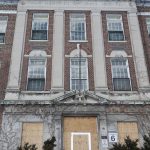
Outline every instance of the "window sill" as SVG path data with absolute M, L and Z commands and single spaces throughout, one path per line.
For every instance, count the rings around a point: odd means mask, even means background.
M 126 43 L 128 41 L 125 40 L 123 41 L 107 41 L 110 43 Z
M 31 42 L 48 42 L 48 40 L 28 40 Z
M 85 43 L 89 41 L 87 40 L 69 40 L 69 42 L 76 43 Z
M 50 94 L 50 91 L 23 91 L 20 93 L 25 94 Z
M 138 94 L 138 92 L 136 91 L 131 91 L 133 90 L 129 91 L 109 91 L 109 93 L 114 94 Z

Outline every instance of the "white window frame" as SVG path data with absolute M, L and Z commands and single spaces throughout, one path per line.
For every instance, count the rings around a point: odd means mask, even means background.
M 121 14 L 108 14 L 106 15 L 107 25 L 108 39 L 109 42 L 120 42 L 125 41 L 125 36 L 123 23 L 122 16 Z M 109 23 L 111 23 L 112 22 L 120 22 L 121 24 L 121 26 L 122 30 L 119 30 L 123 32 L 123 40 L 110 40 L 109 37 L 109 31 L 117 31 L 115 30 L 110 30 L 109 27 Z
M 49 14 L 47 13 L 33 13 L 32 23 L 31 36 L 31 41 L 48 41 L 48 35 L 49 23 Z M 39 39 L 34 40 L 32 36 L 32 32 L 35 19 L 36 14 L 37 16 L 40 15 L 38 16 L 43 15 L 43 16 L 46 15 L 48 16 L 46 20 L 46 18 L 41 19 L 44 20 L 46 21 L 47 20 L 47 39 L 46 40 L 42 39 L 44 40 L 37 40 Z M 40 19 L 42 18 L 38 17 L 40 18 L 36 19 L 42 21 Z
M 70 34 L 70 40 L 68 41 L 73 42 L 87 42 L 87 38 L 86 25 L 86 15 L 83 13 L 71 13 L 70 16 L 70 32 L 69 30 Z M 76 22 L 80 22 L 79 21 L 83 21 L 84 23 L 84 33 L 85 39 L 83 40 L 79 40 L 81 39 L 76 40 L 72 39 L 72 33 L 71 35 L 72 30 L 71 29 L 72 23 Z M 82 15 L 85 16 L 81 19 L 82 18 L 73 18 L 73 15 Z M 82 19 L 83 19 L 84 20 L 82 20 Z
M 111 59 L 111 70 L 112 76 L 113 90 L 116 91 L 118 90 L 114 90 L 114 86 L 113 79 L 116 79 L 114 78 L 118 79 L 120 77 L 114 77 L 113 68 L 119 68 L 117 67 L 112 65 L 112 61 L 115 60 L 120 59 L 124 59 L 126 62 L 126 67 L 123 68 L 127 68 L 127 72 L 130 83 L 130 91 L 132 91 L 132 87 L 130 73 L 129 66 L 128 59 L 123 57 L 119 58 L 121 57 L 116 57 L 115 59 L 115 57 Z M 127 91 L 129 90 L 124 90 Z M 121 91 L 120 89 L 119 91 Z
M 0 42 L 0 44 L 5 44 L 6 32 L 8 21 L 8 16 L 0 16 L 0 25 L 1 27 L 1 23 L 4 24 L 6 25 L 3 25 L 3 29 L 2 30 L 4 31 L 0 31 L 0 33 L 4 33 L 4 42 Z M 5 28 L 5 29 L 4 30 L 4 28 Z
M 147 31 L 150 38 L 150 18 L 146 18 Z
M 29 76 L 29 66 L 30 68 L 29 64 L 30 66 L 30 61 L 33 60 L 45 60 L 44 71 L 44 86 L 42 91 L 44 91 L 46 86 L 46 73 L 47 59 L 44 57 L 29 57 L 28 63 L 28 67 L 27 78 L 27 83 L 26 87 L 27 91 L 31 91 L 29 90 L 28 89 L 28 85 L 29 81 L 28 83 L 30 77 Z M 36 92 L 41 92 L 39 91 L 33 91 Z M 34 77 L 33 79 L 35 79 Z M 38 77 L 38 79 L 39 79 L 39 78 Z
M 84 90 L 80 89 L 82 91 L 86 91 L 89 90 L 89 84 L 88 71 L 88 59 L 84 57 L 80 57 L 82 58 L 81 59 L 85 59 L 86 61 L 85 60 L 86 64 L 87 78 L 86 77 L 87 89 Z M 72 70 L 71 65 L 72 59 L 78 59 L 79 60 L 81 58 L 78 57 L 71 57 L 70 60 L 70 90 L 74 90 L 72 88 Z M 75 91 L 78 91 L 79 89 L 75 89 Z M 76 80 L 78 80 L 77 78 Z M 79 67 L 78 68 L 79 70 Z M 82 68 L 81 67 L 81 69 L 82 69 Z M 82 80 L 82 79 L 81 78 L 81 80 Z
M 73 143 L 73 139 L 74 135 L 87 135 L 88 137 L 88 139 L 89 149 L 87 150 L 91 150 L 91 133 L 89 132 L 72 132 L 71 135 L 71 150 L 74 150 Z

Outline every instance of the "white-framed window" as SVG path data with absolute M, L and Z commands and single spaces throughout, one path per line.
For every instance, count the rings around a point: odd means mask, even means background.
M 122 15 L 116 14 L 107 14 L 106 19 L 107 17 L 107 23 L 108 37 L 109 41 L 123 41 L 124 39 L 124 32 L 122 19 Z
M 77 41 L 85 41 L 86 39 L 86 19 L 85 14 L 81 13 L 73 13 L 71 14 L 70 15 L 70 40 Z
M 87 58 L 82 58 L 84 57 L 78 58 L 80 57 L 73 57 L 71 58 L 70 59 L 70 89 L 73 90 L 82 90 L 80 91 L 88 90 L 88 69 Z
M 48 38 L 48 21 L 49 17 L 48 13 L 35 13 L 33 14 L 32 27 L 32 40 L 47 40 Z
M 0 16 L 0 43 L 5 43 L 5 35 L 7 26 L 7 22 L 8 18 L 7 16 Z
M 148 34 L 150 38 L 150 18 L 147 18 L 146 21 Z
M 125 58 L 112 58 L 111 62 L 112 68 L 112 78 L 114 91 L 131 91 L 131 86 L 130 75 L 129 71 L 128 60 Z
M 29 57 L 28 73 L 28 81 L 27 90 L 30 91 L 43 91 L 45 86 L 46 70 L 46 59 L 41 57 L 40 59 L 40 57 L 38 58 L 31 57 L 30 59 Z

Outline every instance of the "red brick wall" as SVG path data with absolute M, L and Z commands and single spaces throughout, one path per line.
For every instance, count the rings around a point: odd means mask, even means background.
M 7 16 L 8 18 L 7 26 L 6 31 L 5 38 L 5 42 L 4 44 L 0 44 L 0 100 L 3 100 L 5 96 L 5 91 L 7 86 L 9 70 L 10 65 L 11 53 L 12 49 L 13 41 L 15 26 L 16 18 L 16 14 L 0 14 L 0 16 Z M 0 10 L 16 10 L 17 7 L 16 6 L 6 5 L 0 5 Z M 0 126 L 1 128 L 2 118 L 2 114 L 4 109 L 3 106 L 0 105 Z
M 43 11 L 39 10 L 35 11 L 36 10 L 30 10 L 29 12 L 28 10 L 28 15 L 26 31 L 25 43 L 24 50 L 24 55 L 28 55 L 33 50 L 38 49 L 45 50 L 47 54 L 48 55 L 52 55 L 53 41 L 53 26 L 54 12 L 52 11 Z M 31 40 L 32 22 L 33 13 L 49 13 L 49 19 L 48 36 L 48 40 L 46 41 L 29 41 Z M 24 57 L 23 61 L 21 85 L 21 90 L 26 90 L 27 82 L 28 63 L 28 57 Z M 52 62 L 52 58 L 47 58 L 47 64 L 46 69 L 47 67 L 46 74 L 46 83 L 45 90 L 50 90 L 51 86 L 51 74 Z
M 65 40 L 65 48 L 64 46 L 65 51 L 65 55 L 69 55 L 73 50 L 77 49 L 77 43 L 71 42 L 69 42 L 70 38 L 70 19 L 69 17 L 70 13 L 74 13 L 76 11 L 65 11 L 65 32 L 64 36 Z M 81 47 L 88 55 L 92 55 L 93 54 L 92 45 L 92 41 L 91 26 L 91 22 L 90 11 L 80 11 L 85 14 L 86 18 L 86 28 L 87 40 L 88 42 L 79 43 Z M 64 86 L 65 90 L 70 90 L 70 60 L 69 58 L 65 58 L 65 62 L 64 75 Z M 88 66 L 89 86 L 89 90 L 94 90 L 94 82 L 93 65 L 93 58 L 88 58 Z
M 0 5 L 0 10 L 17 10 L 17 5 Z
M 4 99 L 6 87 L 7 86 L 8 78 L 10 63 L 11 54 L 13 42 L 14 33 L 15 27 L 16 15 L 14 14 L 0 14 L 0 16 L 8 16 L 7 28 L 6 31 L 5 38 L 5 42 L 4 44 L 0 44 L 0 61 L 1 65 L 0 70 L 0 100 Z M 11 10 L 11 5 L 10 8 Z
M 127 54 L 128 55 L 132 55 L 132 50 L 130 36 L 129 29 L 128 25 L 127 12 L 121 11 L 123 12 L 117 12 L 103 11 L 102 14 L 102 21 L 103 31 L 104 43 L 105 53 L 106 55 L 110 55 L 113 50 L 124 50 Z M 124 29 L 125 41 L 121 42 L 109 42 L 108 40 L 107 23 L 106 18 L 106 14 L 120 14 L 122 15 L 123 25 Z M 135 70 L 133 58 L 128 58 L 129 67 L 130 71 L 131 82 L 132 86 L 132 91 L 137 90 L 137 83 Z M 110 57 L 106 57 L 106 63 L 107 81 L 109 90 L 113 90 L 112 78 L 111 69 L 111 59 Z
M 150 16 L 143 16 L 139 15 L 139 22 L 141 31 L 142 41 L 143 43 L 145 56 L 146 60 L 147 67 L 149 79 L 150 82 L 150 38 L 148 34 L 146 22 L 146 18 L 150 18 Z M 141 12 L 150 12 L 150 8 L 148 7 L 138 7 L 138 11 Z
M 3 110 L 4 112 L 4 108 L 1 104 L 0 106 L 0 127 L 1 129 L 2 120 Z

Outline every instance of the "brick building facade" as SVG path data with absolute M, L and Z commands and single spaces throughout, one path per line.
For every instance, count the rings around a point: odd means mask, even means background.
M 0 84 L 0 99 L 3 100 L 5 96 L 6 89 L 8 81 L 8 77 L 10 64 L 11 58 L 11 53 L 13 44 L 13 40 L 15 28 L 16 14 L 17 7 L 17 3 L 13 3 L 13 4 L 8 3 L 7 5 L 0 5 L 0 17 L 2 22 L 3 18 L 5 20 L 4 22 L 5 29 L 3 31 L 4 36 L 3 41 L 1 37 L 0 48 L 0 77 L 1 75 Z M 0 127 L 1 125 L 2 119 L 2 115 L 4 108 L 1 104 L 0 109 Z M 5 22 L 7 22 L 7 26 L 5 23 Z M 1 30 L 2 32 L 2 28 L 1 26 Z M 11 13 L 8 12 L 12 11 L 11 12 Z
M 1 69 L 0 74 L 4 77 L 0 83 L 1 96 L 0 118 L 1 122 L 0 147 L 4 150 L 15 150 L 17 146 L 22 145 L 26 142 L 37 145 L 39 150 L 41 150 L 44 141 L 53 136 L 56 137 L 56 146 L 55 150 L 72 150 L 76 149 L 81 150 L 84 148 L 90 150 L 107 150 L 115 142 L 122 142 L 124 138 L 128 135 L 133 139 L 139 138 L 139 145 L 142 146 L 142 136 L 150 131 L 150 108 L 150 90 L 149 73 L 148 36 L 146 20 L 149 13 L 149 6 L 145 7 L 140 3 L 136 4 L 135 1 L 121 1 L 83 0 L 79 1 L 71 0 L 56 1 L 52 0 L 21 0 L 14 4 L 10 2 L 0 4 L 0 55 Z
M 149 61 L 150 56 L 149 51 L 150 51 L 149 46 L 149 17 L 150 7 L 145 4 L 146 5 L 138 5 L 138 15 L 140 26 L 142 38 L 143 46 L 144 46 L 145 58 L 146 59 L 148 74 L 150 78 L 150 74 L 149 70 L 150 72 L 149 65 L 150 62 Z

